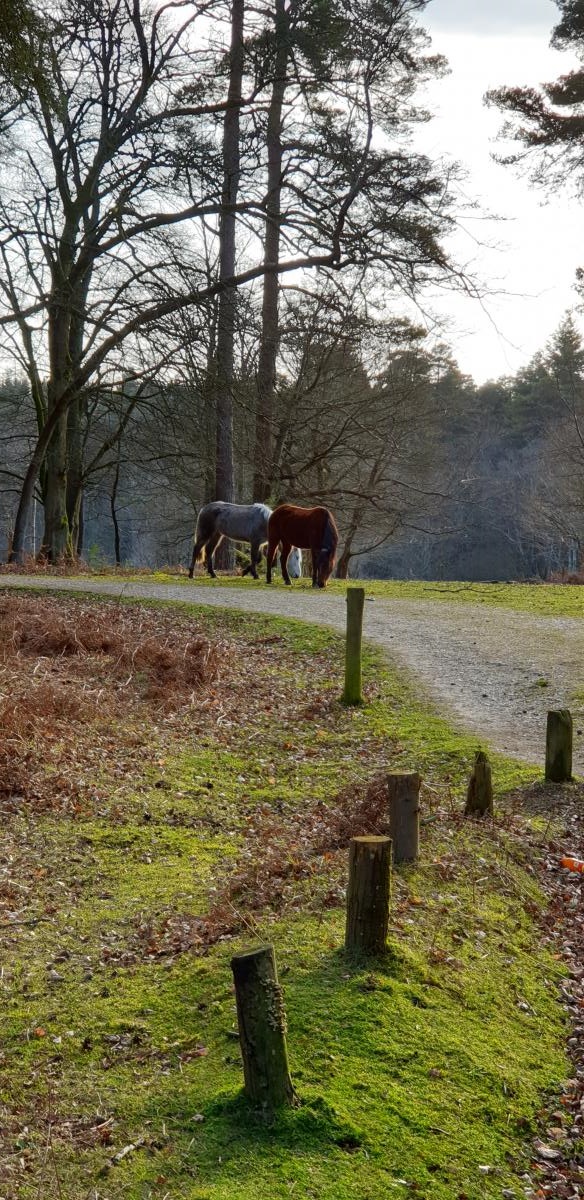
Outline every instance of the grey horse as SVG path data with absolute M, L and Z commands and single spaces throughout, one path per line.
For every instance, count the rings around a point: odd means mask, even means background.
M 214 501 L 203 506 L 198 515 L 195 533 L 195 540 L 191 564 L 189 571 L 189 578 L 193 578 L 195 564 L 205 558 L 207 570 L 212 578 L 216 578 L 213 563 L 214 554 L 224 536 L 236 541 L 249 542 L 251 547 L 251 565 L 245 569 L 244 574 L 249 570 L 254 579 L 258 579 L 257 566 L 261 557 L 261 549 L 268 541 L 268 520 L 272 510 L 266 505 L 259 503 L 248 505 L 240 505 L 222 501 Z M 301 577 L 302 559 L 300 550 L 293 548 L 288 559 L 288 573 L 295 578 Z

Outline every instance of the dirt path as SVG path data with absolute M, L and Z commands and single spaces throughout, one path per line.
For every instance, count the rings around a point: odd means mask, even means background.
M 367 638 L 383 647 L 393 661 L 416 677 L 440 708 L 456 725 L 476 734 L 478 739 L 508 754 L 538 764 L 542 763 L 547 709 L 570 706 L 575 720 L 574 771 L 584 775 L 584 705 L 573 702 L 573 692 L 584 692 L 584 621 L 571 618 L 539 618 L 501 608 L 422 601 L 394 601 L 372 598 L 366 601 L 364 631 Z M 0 578 L 0 588 L 19 586 L 83 591 L 117 597 L 173 600 L 292 617 L 345 629 L 345 602 L 342 596 L 296 589 L 271 591 L 264 587 L 239 589 L 144 583 L 104 582 L 97 580 L 5 576 Z

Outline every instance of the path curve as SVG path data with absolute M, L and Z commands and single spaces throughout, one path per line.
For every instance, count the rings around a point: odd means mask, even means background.
M 534 617 L 508 609 L 447 602 L 388 600 L 377 597 L 365 600 L 364 636 L 384 649 L 393 662 L 410 673 L 453 723 L 504 753 L 537 764 L 542 764 L 547 709 L 571 707 L 575 725 L 574 772 L 584 775 L 584 706 L 573 702 L 574 692 L 584 693 L 584 621 L 573 618 Z M 233 588 L 73 579 L 1 575 L 0 588 L 18 587 L 85 592 L 124 598 L 168 600 L 291 617 L 344 630 L 346 609 L 344 596 L 303 589 Z

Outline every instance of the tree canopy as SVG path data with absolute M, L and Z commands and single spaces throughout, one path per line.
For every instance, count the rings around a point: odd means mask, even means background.
M 21 552 L 27 507 L 40 472 L 45 515 L 45 549 L 54 558 L 71 550 L 83 472 L 81 463 L 88 389 L 118 386 L 120 379 L 164 371 L 176 350 L 180 314 L 188 311 L 195 342 L 208 354 L 210 310 L 216 296 L 248 287 L 255 280 L 300 272 L 367 271 L 371 288 L 416 292 L 430 277 L 455 282 L 458 276 L 443 243 L 452 222 L 449 179 L 407 143 L 410 131 L 424 115 L 413 103 L 417 84 L 442 69 L 442 60 L 429 54 L 424 33 L 415 22 L 425 0 L 353 0 L 341 6 L 330 0 L 281 0 L 245 11 L 241 93 L 233 93 L 233 51 L 222 31 L 229 28 L 233 8 L 222 0 L 148 10 L 138 1 L 58 0 L 44 19 L 42 35 L 29 41 L 36 68 L 12 79 L 12 95 L 0 109 L 0 149 L 8 165 L 0 194 L 0 324 L 6 348 L 28 373 L 40 434 L 26 474 L 15 528 L 15 553 Z M 227 186 L 225 118 L 237 106 L 237 197 Z M 237 226 L 231 268 L 219 268 L 221 231 L 233 215 Z M 269 128 L 276 79 L 281 77 L 281 101 L 272 135 Z M 277 252 L 261 249 L 269 222 L 278 229 Z M 278 149 L 277 181 L 270 177 L 271 144 Z M 51 99 L 40 81 L 50 76 Z
M 551 46 L 561 51 L 572 51 L 582 64 L 551 82 L 541 84 L 540 88 L 505 86 L 487 93 L 487 102 L 500 108 L 508 116 L 501 135 L 518 143 L 520 148 L 502 157 L 504 163 L 525 165 L 536 182 L 548 188 L 560 184 L 573 187 L 579 195 L 584 192 L 584 6 L 581 0 L 555 0 L 562 16 L 552 32 Z

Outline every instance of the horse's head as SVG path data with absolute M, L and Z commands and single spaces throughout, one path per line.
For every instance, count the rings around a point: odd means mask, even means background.
M 301 549 L 297 547 L 293 547 L 289 555 L 287 565 L 287 569 L 290 577 L 294 579 L 298 579 L 302 577 L 302 553 Z
M 328 513 L 320 550 L 317 561 L 316 572 L 316 578 L 318 587 L 324 589 L 333 571 L 335 563 L 338 540 L 338 532 L 331 514 Z
M 318 588 L 325 588 L 334 568 L 335 560 L 335 556 L 334 552 L 329 552 L 321 549 L 317 561 L 316 576 Z

